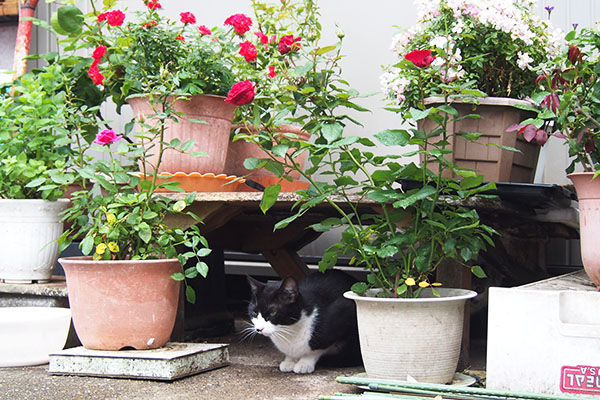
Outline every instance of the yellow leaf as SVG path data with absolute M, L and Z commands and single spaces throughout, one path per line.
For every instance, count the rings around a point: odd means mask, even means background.
M 110 252 L 115 253 L 119 252 L 119 247 L 117 243 L 115 242 L 110 242 L 108 243 L 108 247 L 110 251 Z
M 186 207 L 186 202 L 182 200 L 179 201 L 178 201 L 173 205 L 173 209 L 175 212 L 179 212 L 183 211 Z
M 437 287 L 442 286 L 442 283 L 438 282 L 435 282 L 430 285 L 433 286 Z
M 429 285 L 429 283 L 425 281 L 421 281 L 420 283 L 419 281 L 419 287 L 424 288 L 428 287 Z
M 405 280 L 405 284 L 408 286 L 414 286 L 416 283 L 414 279 L 410 277 Z
M 96 254 L 100 255 L 104 254 L 107 248 L 107 245 L 103 243 L 100 243 L 100 244 L 96 246 Z

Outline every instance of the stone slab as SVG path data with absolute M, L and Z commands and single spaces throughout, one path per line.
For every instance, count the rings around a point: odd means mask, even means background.
M 159 349 L 146 350 L 97 351 L 78 347 L 51 354 L 48 372 L 53 375 L 71 375 L 168 381 L 172 381 L 185 377 L 228 365 L 229 361 L 228 344 L 185 343 L 171 342 Z
M 34 283 L 30 284 L 20 283 L 12 283 L 0 282 L 0 307 L 29 306 L 64 307 L 69 307 L 66 283 L 64 276 L 53 276 L 50 282 L 44 283 Z

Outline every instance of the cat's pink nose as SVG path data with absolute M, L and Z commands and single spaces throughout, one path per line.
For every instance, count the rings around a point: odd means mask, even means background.
M 260 333 L 265 329 L 263 328 L 256 328 L 256 331 Z

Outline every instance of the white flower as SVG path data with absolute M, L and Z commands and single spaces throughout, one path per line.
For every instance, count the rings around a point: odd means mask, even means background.
M 530 69 L 529 67 L 532 61 L 533 62 L 534 61 L 532 57 L 531 58 L 529 54 L 521 52 L 518 52 L 518 57 L 517 64 L 520 68 L 524 70 L 526 69 Z
M 446 36 L 435 36 L 430 42 L 431 46 L 441 49 L 446 49 L 447 43 L 448 45 L 448 40 Z

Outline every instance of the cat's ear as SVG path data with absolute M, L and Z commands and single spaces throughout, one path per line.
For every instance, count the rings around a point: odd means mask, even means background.
M 247 276 L 247 280 L 253 293 L 255 293 L 261 288 L 265 286 L 265 284 L 255 279 L 248 275 L 245 276 Z
M 290 276 L 282 281 L 281 285 L 278 291 L 278 296 L 284 303 L 289 304 L 295 302 L 299 294 L 298 289 L 297 283 L 295 279 Z

